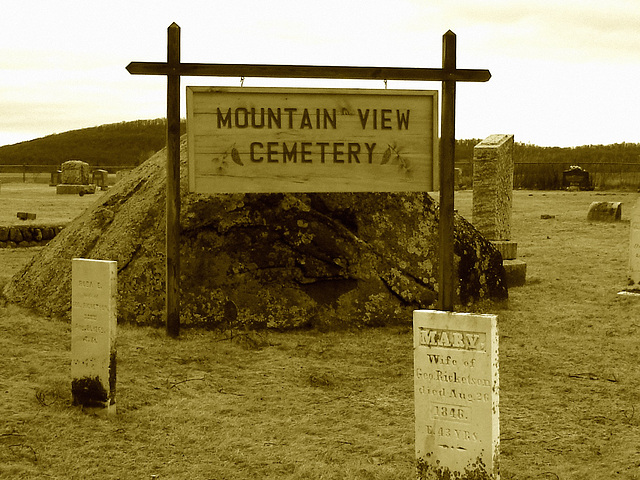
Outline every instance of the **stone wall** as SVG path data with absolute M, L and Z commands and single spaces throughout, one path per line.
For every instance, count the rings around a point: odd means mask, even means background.
M 0 226 L 0 248 L 4 248 L 27 247 L 45 245 L 58 234 L 64 227 L 64 225 L 18 225 L 16 226 Z
M 514 135 L 490 135 L 474 147 L 473 183 L 473 200 L 472 223 L 488 240 L 510 240 L 511 234 L 511 221 L 513 178 L 513 155 Z

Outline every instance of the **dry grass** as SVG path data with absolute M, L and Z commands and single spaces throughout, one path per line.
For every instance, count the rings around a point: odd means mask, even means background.
M 11 225 L 18 222 L 22 224 L 63 224 L 68 222 L 84 211 L 88 207 L 95 202 L 100 194 L 99 190 L 96 194 L 82 196 L 76 195 L 56 195 L 56 187 L 50 187 L 46 184 L 30 183 L 1 183 L 0 188 L 0 225 Z M 21 221 L 17 219 L 17 212 L 36 213 L 36 220 Z
M 410 318 L 405 328 L 339 332 L 303 332 L 254 334 L 229 340 L 221 333 L 189 330 L 177 341 L 166 338 L 163 331 L 120 326 L 118 341 L 118 415 L 112 421 L 89 416 L 70 406 L 69 367 L 70 325 L 8 305 L 0 309 L 2 326 L 0 366 L 0 478 L 19 478 L 190 479 L 405 479 L 413 477 L 413 369 Z M 502 479 L 565 479 L 640 478 L 640 372 L 636 369 L 640 351 L 640 299 L 616 295 L 626 282 L 629 231 L 628 214 L 638 194 L 620 193 L 514 192 L 513 236 L 528 267 L 528 285 L 510 291 L 509 309 L 499 310 L 501 378 Z M 585 218 L 591 201 L 623 201 L 623 223 L 590 225 Z M 457 192 L 457 209 L 470 218 L 471 192 Z M 542 220 L 541 214 L 555 215 L 556 219 Z

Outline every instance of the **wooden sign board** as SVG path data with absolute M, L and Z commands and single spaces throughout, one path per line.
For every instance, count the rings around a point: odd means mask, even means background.
M 308 192 L 357 192 L 432 191 L 437 188 L 437 110 L 437 91 L 340 89 L 187 87 L 187 123 L 190 191 L 203 194 L 230 193 Z

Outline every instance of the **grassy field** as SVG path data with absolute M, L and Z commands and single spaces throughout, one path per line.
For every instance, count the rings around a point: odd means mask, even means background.
M 0 188 L 0 225 L 27 224 L 64 224 L 76 217 L 94 203 L 101 192 L 99 190 L 94 194 L 81 196 L 77 195 L 56 195 L 56 188 L 44 184 L 32 183 L 1 183 Z M 36 219 L 23 221 L 17 219 L 17 212 L 36 213 Z
M 170 340 L 159 330 L 119 326 L 117 416 L 110 420 L 86 415 L 70 405 L 70 326 L 64 321 L 45 318 L 11 304 L 1 307 L 0 368 L 0 478 L 49 479 L 366 479 L 414 479 L 413 360 L 410 318 L 405 327 L 336 332 L 270 332 L 230 338 L 222 333 L 188 329 L 179 340 Z M 626 285 L 630 211 L 638 193 L 515 191 L 512 235 L 519 245 L 519 258 L 527 262 L 527 286 L 511 289 L 508 307 L 486 310 L 499 315 L 500 345 L 501 474 L 503 479 L 640 479 L 640 370 L 640 299 L 616 294 Z M 585 221 L 591 201 L 623 201 L 623 221 L 611 224 Z M 32 249 L 0 249 L 0 284 L 32 255 Z M 471 191 L 456 192 L 456 208 L 470 219 Z M 69 209 L 86 208 L 85 198 L 72 196 Z M 0 208 L 7 190 L 0 191 Z

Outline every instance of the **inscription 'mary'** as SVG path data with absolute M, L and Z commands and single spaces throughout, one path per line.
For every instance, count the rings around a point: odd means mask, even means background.
M 479 351 L 485 351 L 486 347 L 486 341 L 484 332 L 463 332 L 452 330 L 422 328 L 419 329 L 419 346 L 446 348 Z

